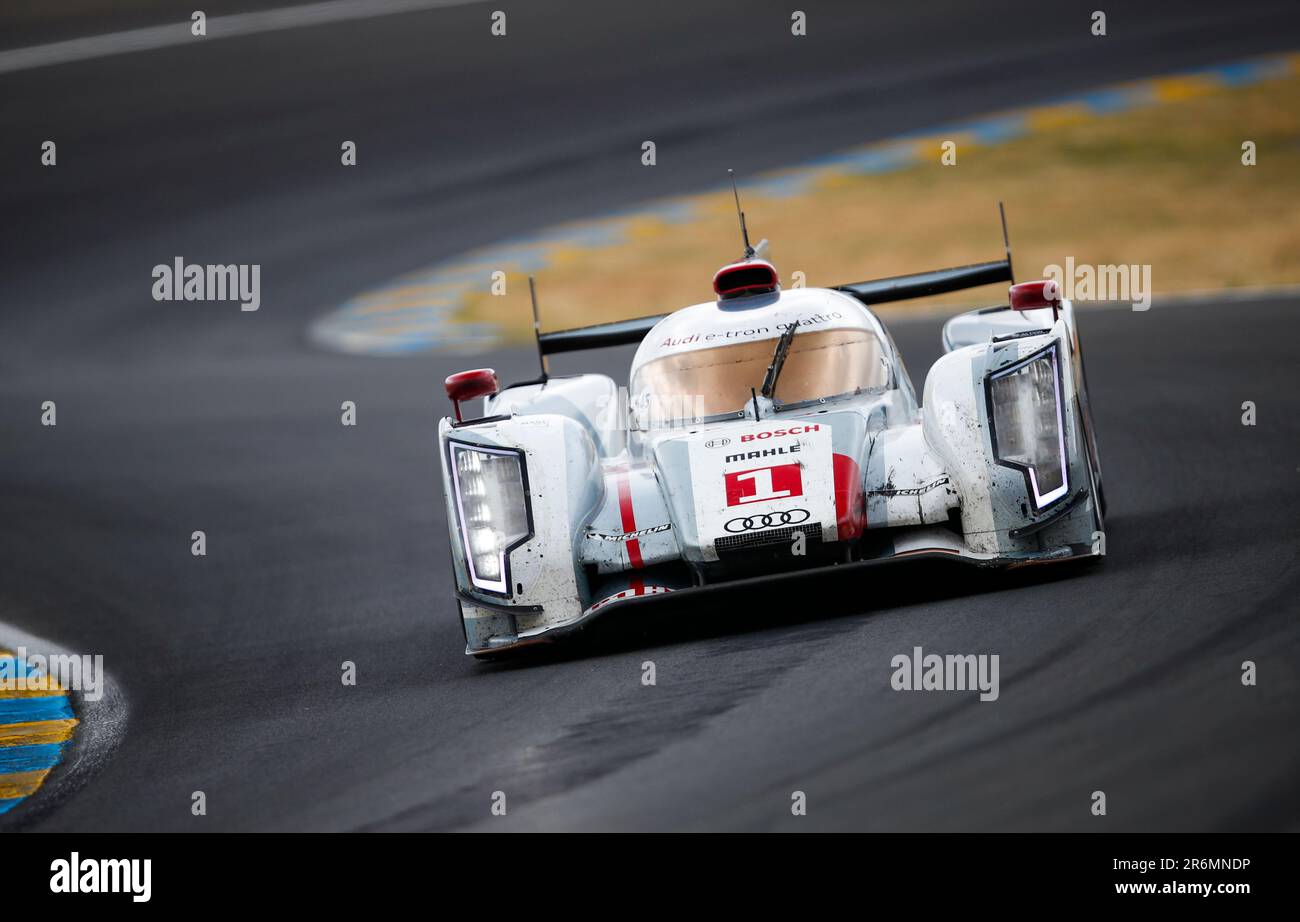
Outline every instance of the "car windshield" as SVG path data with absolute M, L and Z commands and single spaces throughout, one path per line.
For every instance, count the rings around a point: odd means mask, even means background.
M 777 341 L 771 338 L 665 355 L 647 362 L 639 368 L 632 379 L 632 393 L 641 419 L 652 425 L 693 418 L 701 419 L 739 412 L 751 398 L 751 391 L 760 389 Z M 889 371 L 880 337 L 868 330 L 848 328 L 800 332 L 794 337 L 775 389 L 774 402 L 780 407 L 882 387 L 889 383 Z

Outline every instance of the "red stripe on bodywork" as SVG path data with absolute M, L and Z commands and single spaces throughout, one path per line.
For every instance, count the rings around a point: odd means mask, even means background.
M 835 453 L 833 457 L 833 469 L 838 536 L 840 540 L 855 539 L 861 536 L 866 524 L 866 516 L 861 474 L 858 464 L 851 456 Z
M 617 473 L 617 486 L 622 528 L 625 533 L 636 532 L 636 526 L 631 493 L 629 470 L 625 469 Z M 638 539 L 633 539 L 626 542 L 626 546 L 630 564 L 635 568 L 643 568 L 644 564 Z

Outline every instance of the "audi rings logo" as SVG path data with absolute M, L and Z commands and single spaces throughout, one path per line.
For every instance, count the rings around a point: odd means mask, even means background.
M 730 444 L 731 440 L 726 437 L 721 437 L 708 440 L 704 444 L 705 447 L 710 449 L 715 448 L 724 447 Z
M 733 534 L 773 527 L 795 525 L 805 522 L 810 518 L 810 514 L 807 510 L 799 509 L 791 509 L 782 511 L 732 519 L 724 524 L 724 529 L 729 533 Z

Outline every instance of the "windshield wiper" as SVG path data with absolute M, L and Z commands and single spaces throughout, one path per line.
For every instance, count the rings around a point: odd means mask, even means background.
M 769 399 L 773 398 L 777 381 L 782 370 L 790 349 L 794 336 L 798 330 L 798 320 L 791 323 L 783 334 L 778 339 L 771 364 L 767 368 L 761 390 L 762 395 Z

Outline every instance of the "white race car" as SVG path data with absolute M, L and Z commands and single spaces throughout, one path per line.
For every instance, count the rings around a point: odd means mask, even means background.
M 543 370 L 539 379 L 502 388 L 491 368 L 461 372 L 445 382 L 456 412 L 440 424 L 439 441 L 457 595 L 469 654 L 482 655 L 558 638 L 600 615 L 657 597 L 740 580 L 768 579 L 819 566 L 868 566 L 906 557 L 933 556 L 992 566 L 1013 566 L 1100 556 L 1104 503 L 1074 310 L 1049 281 L 1011 284 L 1008 304 L 958 315 L 943 327 L 945 354 L 931 367 L 919 402 L 894 342 L 869 305 L 1013 280 L 1009 248 L 1004 260 L 831 288 L 780 288 L 777 270 L 745 242 L 745 257 L 718 270 L 713 281 L 716 299 L 660 316 L 537 335 Z M 625 393 L 606 375 L 549 376 L 547 354 L 639 342 Z M 463 418 L 461 402 L 486 397 L 481 417 Z

